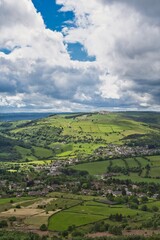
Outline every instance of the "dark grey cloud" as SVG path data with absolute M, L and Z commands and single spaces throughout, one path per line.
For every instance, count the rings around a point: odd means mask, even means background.
M 134 79 L 133 82 L 132 91 L 142 95 L 147 93 L 148 95 L 149 93 L 151 100 L 150 98 L 150 103 L 152 104 L 157 103 L 155 104 L 160 105 L 160 79 L 153 79 L 155 80 L 147 79 Z
M 65 100 L 77 103 L 76 98 L 76 94 L 80 97 L 82 97 L 77 94 L 82 93 L 86 96 L 90 95 L 90 100 L 96 91 L 98 91 L 99 76 L 99 72 L 96 67 L 91 65 L 89 66 L 79 66 L 79 64 L 71 66 L 49 66 L 47 62 L 42 59 L 39 59 L 32 64 L 29 69 L 25 68 L 25 58 L 14 62 L 10 60 L 6 60 L 5 58 L 1 57 L 0 62 L 1 69 L 0 70 L 1 75 L 0 82 L 0 93 L 4 93 L 8 95 L 16 96 L 16 94 L 23 94 L 27 96 L 32 96 L 29 100 L 35 102 L 35 94 L 41 96 L 40 98 L 44 100 L 44 106 L 45 104 L 45 97 L 48 97 L 46 100 L 47 102 L 49 97 L 51 99 L 60 100 Z M 79 99 L 79 103 L 86 103 L 83 99 Z M 26 98 L 25 101 L 30 106 Z

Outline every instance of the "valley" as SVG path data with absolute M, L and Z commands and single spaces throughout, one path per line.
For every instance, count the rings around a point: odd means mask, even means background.
M 125 112 L 113 113 L 101 111 L 103 112 L 88 113 L 54 114 L 41 119 L 0 122 L 0 178 L 1 182 L 0 189 L 0 228 L 4 230 L 8 228 L 20 231 L 31 231 L 38 234 L 47 239 L 67 239 L 72 236 L 72 239 L 93 239 L 99 233 L 103 233 L 106 240 L 111 236 L 123 235 L 127 237 L 127 232 L 149 230 L 151 235 L 160 233 L 160 117 L 160 113 L 140 112 Z

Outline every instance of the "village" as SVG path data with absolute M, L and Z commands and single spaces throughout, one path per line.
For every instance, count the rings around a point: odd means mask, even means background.
M 71 158 L 68 160 L 63 161 L 59 160 L 55 160 L 50 164 L 33 166 L 34 178 L 29 176 L 25 177 L 24 176 L 25 182 L 17 182 L 6 179 L 4 174 L 4 180 L 1 180 L 0 187 L 0 197 L 2 198 L 6 197 L 37 196 L 41 196 L 45 197 L 48 193 L 53 192 L 69 192 L 78 194 L 95 196 L 104 197 L 107 199 L 111 199 L 115 197 L 129 196 L 140 197 L 149 197 L 155 199 L 160 198 L 160 192 L 157 192 L 157 188 L 155 184 L 145 184 L 145 188 L 142 184 L 137 184 L 130 182 L 132 181 L 115 179 L 114 177 L 118 176 L 120 173 L 108 172 L 98 176 L 91 176 L 86 172 L 73 170 L 72 167 L 73 166 L 80 164 L 86 161 L 90 161 L 91 157 L 90 155 L 88 160 L 81 160 L 77 158 Z M 103 155 L 104 159 L 112 157 L 113 159 L 117 157 L 129 157 L 136 156 L 151 155 L 159 153 L 160 149 L 148 149 L 148 147 L 143 148 L 141 147 L 136 147 L 118 146 L 110 145 L 108 149 L 102 147 L 95 151 L 95 155 L 99 157 Z M 152 191 L 147 190 L 152 185 Z

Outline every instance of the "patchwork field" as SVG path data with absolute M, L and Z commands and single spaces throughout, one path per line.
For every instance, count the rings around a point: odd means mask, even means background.
M 107 144 L 116 144 L 121 145 L 126 141 L 126 137 L 134 135 L 142 135 L 152 133 L 158 134 L 158 129 L 153 128 L 151 124 L 144 123 L 143 121 L 137 121 L 138 117 L 138 113 L 133 116 L 121 113 L 108 113 L 104 114 L 98 113 L 88 113 L 82 114 L 55 115 L 42 119 L 31 121 L 20 121 L 17 123 L 10 123 L 9 124 L 0 123 L 0 128 L 6 131 L 5 135 L 1 134 L 0 138 L 3 138 L 2 143 L 0 157 L 3 161 L 16 161 L 27 162 L 39 160 L 52 160 L 56 158 L 63 159 L 70 157 L 76 157 L 81 155 L 86 156 L 94 153 L 95 149 L 97 149 L 101 146 L 107 146 Z M 4 144 L 4 142 L 10 146 L 9 149 Z M 11 154 L 8 155 L 8 150 Z M 135 115 L 137 118 L 134 119 Z
M 14 123 L 4 123 L 0 122 L 0 170 L 2 183 L 1 192 L 2 196 L 10 196 L 31 195 L 40 197 L 25 197 L 0 199 L 0 220 L 6 220 L 10 227 L 15 227 L 21 230 L 26 229 L 34 228 L 38 231 L 42 224 L 46 224 L 47 228 L 52 231 L 65 231 L 69 228 L 74 228 L 77 230 L 92 231 L 92 228 L 103 222 L 103 226 L 108 224 L 111 226 L 116 226 L 123 225 L 124 229 L 133 227 L 134 229 L 145 228 L 147 224 L 151 223 L 160 216 L 160 201 L 152 196 L 159 191 L 160 177 L 160 156 L 157 152 L 152 155 L 149 153 L 160 148 L 160 133 L 159 129 L 160 119 L 160 115 L 151 113 L 115 113 L 102 112 L 98 113 L 84 113 L 53 115 L 43 119 L 28 121 L 21 121 Z M 108 190 L 115 191 L 123 191 L 124 196 L 109 196 Z M 133 196 L 125 195 L 124 191 L 127 185 L 129 190 L 133 190 Z M 142 201 L 143 192 L 147 195 L 147 201 Z M 124 180 L 130 180 L 128 185 L 121 181 L 115 179 Z M 137 183 L 137 190 L 132 189 L 133 183 Z M 146 193 L 143 188 L 143 184 L 148 187 Z M 128 153 L 126 149 L 133 149 L 134 152 Z M 115 220 L 117 216 L 121 218 L 120 221 Z M 64 160 L 69 160 L 66 165 Z M 135 151 L 139 148 L 139 154 Z M 49 165 L 55 161 L 55 165 Z M 108 186 L 108 180 L 112 181 Z M 144 154 L 148 150 L 148 155 Z M 14 217 L 14 222 L 10 221 Z M 144 183 L 153 183 L 148 185 Z M 55 190 L 60 192 L 51 192 Z M 107 151 L 111 151 L 109 155 Z
M 91 200 L 93 201 L 84 200 L 83 204 L 78 205 L 74 207 L 72 207 L 66 210 L 61 211 L 49 218 L 49 224 L 48 226 L 49 230 L 53 230 L 57 231 L 66 230 L 71 226 L 74 225 L 81 228 L 82 226 L 86 226 L 103 220 L 104 221 L 113 224 L 117 224 L 110 221 L 109 218 L 110 215 L 118 214 L 122 214 L 124 218 L 132 219 L 136 219 L 135 222 L 141 221 L 152 216 L 152 213 L 140 211 L 141 210 L 134 210 L 129 208 L 124 205 L 118 205 L 110 206 L 110 205 L 98 202 Z
M 76 170 L 85 171 L 86 171 L 91 175 L 102 175 L 108 173 L 114 173 L 116 174 L 115 178 L 124 179 L 129 179 L 133 181 L 134 182 L 153 182 L 158 183 L 160 182 L 159 178 L 160 170 L 160 156 L 158 155 L 156 156 L 150 156 L 138 157 L 122 159 L 112 159 L 104 161 L 92 162 L 80 164 L 78 164 L 73 167 L 72 168 Z M 148 165 L 149 167 L 149 171 L 147 177 L 146 174 L 146 169 Z M 128 174 L 123 174 L 124 171 L 128 172 L 126 173 Z M 141 170 L 141 174 L 139 174 L 139 169 Z M 136 171 L 137 169 L 137 173 L 132 171 Z
M 137 226 L 141 226 L 142 222 L 152 218 L 155 214 L 151 210 L 154 206 L 158 207 L 157 213 L 160 213 L 160 201 L 156 200 L 149 200 L 147 204 L 149 211 L 140 211 L 142 204 L 139 205 L 139 209 L 132 209 L 126 204 L 119 204 L 111 205 L 108 203 L 101 203 L 107 199 L 93 196 L 87 196 L 64 193 L 54 192 L 43 198 L 15 198 L 1 199 L 0 203 L 0 220 L 8 219 L 14 216 L 16 219 L 15 225 L 18 229 L 29 228 L 39 229 L 42 224 L 46 224 L 49 230 L 54 231 L 63 231 L 68 229 L 69 227 L 74 226 L 79 229 L 87 231 L 95 225 L 95 223 L 102 221 L 106 224 L 115 225 L 113 226 L 120 224 L 117 222 L 112 220 L 111 216 L 121 215 L 125 221 L 127 221 L 128 226 L 132 225 L 132 227 Z M 1 206 L 6 207 L 5 211 L 1 207 Z M 16 208 L 17 204 L 21 207 Z

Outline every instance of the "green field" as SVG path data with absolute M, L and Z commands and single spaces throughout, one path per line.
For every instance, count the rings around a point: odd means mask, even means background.
M 153 220 L 156 214 L 160 216 L 159 186 L 160 182 L 160 155 L 157 154 L 160 147 L 160 114 L 132 112 L 128 113 L 98 113 L 91 113 L 59 114 L 50 116 L 46 118 L 30 121 L 20 121 L 12 123 L 6 123 L 0 122 L 0 170 L 2 183 L 2 187 L 0 195 L 4 197 L 8 196 L 24 196 L 31 195 L 37 197 L 0 198 L 0 219 L 8 219 L 15 214 L 17 221 L 13 227 L 17 227 L 20 223 L 22 227 L 39 229 L 41 224 L 46 224 L 51 231 L 63 231 L 74 225 L 76 229 L 80 230 L 92 228 L 98 222 L 103 221 L 112 225 L 117 226 L 132 227 L 136 229 L 146 228 L 142 223 Z M 121 222 L 115 221 L 112 217 L 117 214 L 122 214 Z M 143 194 L 147 196 L 147 200 L 142 199 Z M 148 210 L 143 210 L 144 205 L 148 206 Z M 52 173 L 51 163 L 55 163 Z M 113 195 L 117 191 L 122 193 Z M 157 200 L 155 200 L 155 192 L 157 196 Z M 130 181 L 119 181 L 121 180 L 132 180 Z M 153 208 L 157 206 L 156 212 Z M 137 154 L 137 149 L 140 149 Z
M 112 215 L 120 214 L 128 221 L 128 225 L 135 226 L 141 226 L 142 222 L 154 216 L 154 212 L 152 212 L 152 208 L 156 206 L 160 208 L 160 201 L 156 200 L 149 200 L 146 204 L 150 210 L 146 211 L 141 211 L 140 209 L 142 204 L 139 205 L 139 209 L 133 209 L 129 208 L 127 204 L 120 204 L 110 205 L 107 203 L 101 203 L 107 198 L 100 198 L 92 196 L 77 195 L 68 193 L 53 192 L 49 194 L 45 198 L 41 197 L 41 198 L 26 197 L 14 198 L 0 199 L 0 219 L 5 218 L 5 212 L 7 217 L 7 218 L 14 215 L 17 219 L 19 221 L 24 225 L 28 227 L 33 226 L 39 228 L 42 223 L 48 225 L 48 229 L 52 231 L 60 231 L 67 230 L 69 227 L 74 225 L 77 228 L 90 228 L 93 224 L 102 220 L 111 225 L 118 225 L 119 223 L 111 220 L 110 217 Z M 21 208 L 14 211 L 10 211 L 15 209 L 16 204 L 20 204 Z M 39 208 L 40 205 L 46 203 L 46 205 L 44 209 Z M 22 211 L 23 213 L 23 219 L 22 216 Z
M 34 121 L 20 121 L 19 123 L 15 123 L 10 126 L 0 123 L 0 127 L 3 126 L 3 131 L 5 131 L 5 125 L 7 131 L 5 136 L 1 135 L 0 138 L 5 137 L 6 141 L 11 145 L 10 150 L 11 155 L 8 155 L 8 151 L 3 147 L 0 155 L 0 159 L 9 161 L 14 161 L 18 159 L 20 161 L 33 161 L 39 159 L 54 159 L 52 158 L 66 159 L 69 157 L 78 157 L 82 156 L 84 157 L 94 153 L 94 151 L 101 146 L 105 146 L 108 144 L 116 144 L 120 145 L 126 142 L 125 137 L 137 134 L 141 135 L 146 134 L 153 133 L 157 134 L 158 131 L 150 124 L 144 123 L 143 121 L 137 121 L 139 116 L 138 113 L 132 115 L 120 113 L 110 113 L 106 114 L 94 113 L 87 113 L 85 114 L 55 115 L 47 118 Z M 18 144 L 20 140 L 22 144 Z M 135 120 L 134 117 L 138 117 Z
M 5 198 L 1 199 L 0 197 L 0 206 L 2 204 L 6 204 L 11 202 L 12 201 L 14 202 L 12 203 L 17 203 L 21 201 L 33 200 L 32 199 L 34 198 L 32 197 L 24 197 L 18 198 L 12 197 L 14 198 Z
M 122 214 L 124 218 L 125 217 L 131 218 L 133 219 L 138 217 L 138 221 L 144 218 L 144 219 L 149 217 L 153 215 L 152 214 L 148 212 L 142 212 L 144 211 L 130 209 L 124 205 L 119 205 L 111 206 L 106 204 L 100 203 L 93 201 L 85 201 L 83 205 L 81 204 L 74 207 L 69 208 L 68 210 L 64 210 L 56 214 L 49 218 L 49 224 L 48 226 L 49 230 L 53 230 L 58 231 L 67 230 L 69 226 L 75 225 L 77 227 L 83 226 L 89 224 L 103 220 L 108 221 L 110 215 L 118 214 Z
M 99 175 L 104 174 L 107 170 L 108 165 L 109 167 L 109 160 L 105 161 L 95 162 L 80 164 L 76 165 L 73 167 L 72 167 L 73 169 L 83 171 L 81 170 L 86 171 L 90 174 L 93 175 Z
M 35 198 L 31 197 L 24 197 L 18 198 L 15 197 L 11 198 L 4 198 L 0 199 L 0 212 L 2 212 L 6 210 L 7 208 L 7 210 L 11 208 L 12 208 L 13 204 L 20 203 L 18 202 L 23 202 L 23 205 L 26 201 L 26 204 L 31 201 L 35 201 L 33 199 Z
M 160 183 L 160 180 L 156 177 L 159 177 L 160 169 L 160 158 L 158 155 L 156 156 L 138 157 L 122 159 L 110 159 L 105 161 L 101 161 L 86 163 L 78 164 L 72 167 L 73 169 L 82 171 L 86 171 L 91 175 L 102 175 L 106 173 L 108 173 L 108 168 L 111 163 L 113 168 L 120 167 L 127 170 L 128 167 L 129 171 L 127 175 L 122 174 L 124 173 L 118 172 L 116 177 L 115 175 L 115 178 L 124 179 L 129 179 L 133 181 L 134 182 L 151 182 Z M 142 174 L 140 175 L 137 173 L 132 172 L 132 168 L 140 167 L 142 170 Z M 150 167 L 149 175 L 147 178 L 145 175 L 146 170 L 145 169 L 149 163 Z M 113 171 L 109 172 L 110 173 Z
M 74 226 L 79 226 L 92 223 L 97 221 L 100 220 L 104 219 L 100 216 L 89 214 L 74 213 L 70 212 L 65 212 L 63 211 L 50 218 L 49 221 L 48 229 L 51 230 L 60 231 L 67 230 L 69 226 L 76 225 Z

